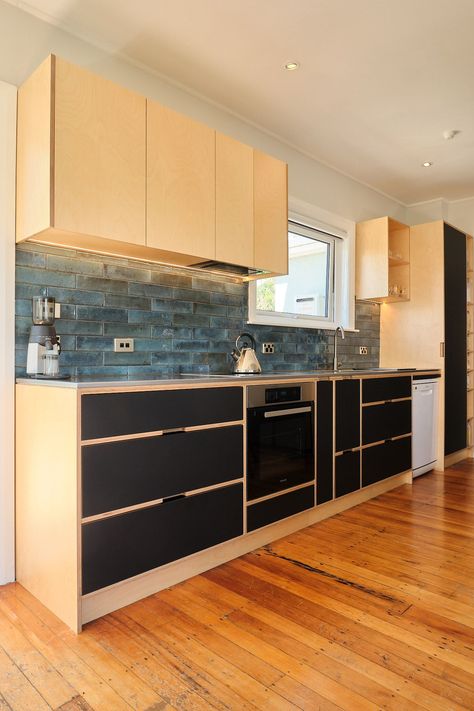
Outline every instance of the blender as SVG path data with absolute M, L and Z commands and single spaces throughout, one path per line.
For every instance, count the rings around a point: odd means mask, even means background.
M 59 357 L 61 350 L 59 340 L 54 327 L 55 315 L 55 298 L 39 296 L 32 299 L 32 316 L 33 324 L 31 328 L 27 353 L 27 373 L 30 377 L 43 378 L 62 378 L 59 374 Z

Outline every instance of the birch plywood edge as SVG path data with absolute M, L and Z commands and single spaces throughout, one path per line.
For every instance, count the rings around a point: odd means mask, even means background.
M 52 80 L 55 57 L 51 54 L 18 89 L 17 135 L 16 210 L 16 240 L 20 242 L 51 227 L 53 216 L 52 195 L 53 187 L 52 164 L 52 113 L 53 91 Z
M 17 580 L 74 631 L 80 631 L 79 563 L 78 474 L 78 399 L 76 391 L 61 388 L 35 387 L 18 384 L 16 388 L 16 552 Z

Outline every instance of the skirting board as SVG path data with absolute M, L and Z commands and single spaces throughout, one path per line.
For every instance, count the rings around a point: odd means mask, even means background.
M 447 468 L 459 462 L 472 456 L 471 452 L 469 448 L 465 448 L 446 456 L 444 460 L 444 464 L 445 468 Z
M 263 528 L 188 557 L 118 583 L 82 597 L 82 623 L 84 624 L 162 590 L 254 550 L 260 547 L 355 506 L 399 486 L 412 483 L 412 472 L 408 471 L 377 483 L 347 495 Z

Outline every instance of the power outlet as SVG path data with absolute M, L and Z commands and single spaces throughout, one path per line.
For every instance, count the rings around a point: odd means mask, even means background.
M 262 353 L 265 354 L 272 354 L 275 352 L 275 348 L 274 343 L 263 343 L 262 346 Z
M 366 346 L 360 346 L 359 349 L 359 355 L 368 355 L 368 347 Z
M 134 338 L 114 338 L 114 352 L 134 352 Z

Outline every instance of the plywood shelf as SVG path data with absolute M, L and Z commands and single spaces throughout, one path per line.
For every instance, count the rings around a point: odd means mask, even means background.
M 389 267 L 405 266 L 410 265 L 408 261 L 402 258 L 398 258 L 390 256 L 389 257 Z

